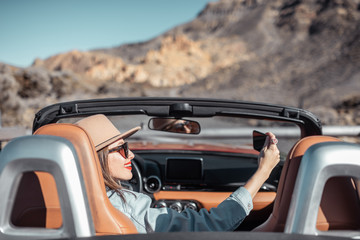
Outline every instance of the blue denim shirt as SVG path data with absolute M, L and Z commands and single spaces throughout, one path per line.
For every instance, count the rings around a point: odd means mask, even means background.
M 252 198 L 248 191 L 245 188 L 241 187 L 231 194 L 227 199 L 222 202 L 215 208 L 213 208 L 209 211 L 202 209 L 198 212 L 191 209 L 186 209 L 181 213 L 169 208 L 151 208 L 152 201 L 150 197 L 144 194 L 135 192 L 123 191 L 126 200 L 126 204 L 122 201 L 119 195 L 110 190 L 107 193 L 111 203 L 119 210 L 131 219 L 135 225 L 139 233 L 156 232 L 194 231 L 232 231 L 236 229 L 253 208 Z

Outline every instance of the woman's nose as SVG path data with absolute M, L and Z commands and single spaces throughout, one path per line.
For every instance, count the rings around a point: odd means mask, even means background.
M 129 152 L 128 159 L 132 160 L 134 158 L 134 154 L 130 149 Z

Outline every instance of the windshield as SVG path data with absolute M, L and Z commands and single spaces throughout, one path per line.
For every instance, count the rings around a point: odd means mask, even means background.
M 140 141 L 144 143 L 158 144 L 165 143 L 180 143 L 189 145 L 202 144 L 206 144 L 220 146 L 225 146 L 235 148 L 252 148 L 252 131 L 257 130 L 265 133 L 269 131 L 273 132 L 279 139 L 278 147 L 282 153 L 287 153 L 293 145 L 300 137 L 300 128 L 294 124 L 289 123 L 250 119 L 219 116 L 208 118 L 194 118 L 188 117 L 184 119 L 200 122 L 201 130 L 199 134 L 182 134 L 158 131 L 148 129 L 148 123 L 151 117 L 143 115 L 122 115 L 120 116 L 109 116 L 109 118 L 120 131 L 124 132 L 136 126 L 141 126 L 141 130 L 127 140 L 130 142 Z M 66 118 L 58 122 L 75 122 L 80 118 Z

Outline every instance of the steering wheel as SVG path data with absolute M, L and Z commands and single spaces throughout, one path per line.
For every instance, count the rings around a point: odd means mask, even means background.
M 136 157 L 132 160 L 132 172 L 133 176 L 132 179 L 131 179 L 127 181 L 121 181 L 121 185 L 126 189 L 137 192 L 142 192 L 143 188 L 143 182 L 141 172 L 137 162 L 135 159 Z

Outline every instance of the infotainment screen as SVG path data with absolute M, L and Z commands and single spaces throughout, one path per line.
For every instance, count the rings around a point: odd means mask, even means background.
M 186 183 L 200 183 L 203 178 L 203 162 L 201 158 L 188 158 L 190 159 L 184 158 L 169 158 L 168 160 L 167 158 L 166 169 L 166 178 L 167 182 Z

